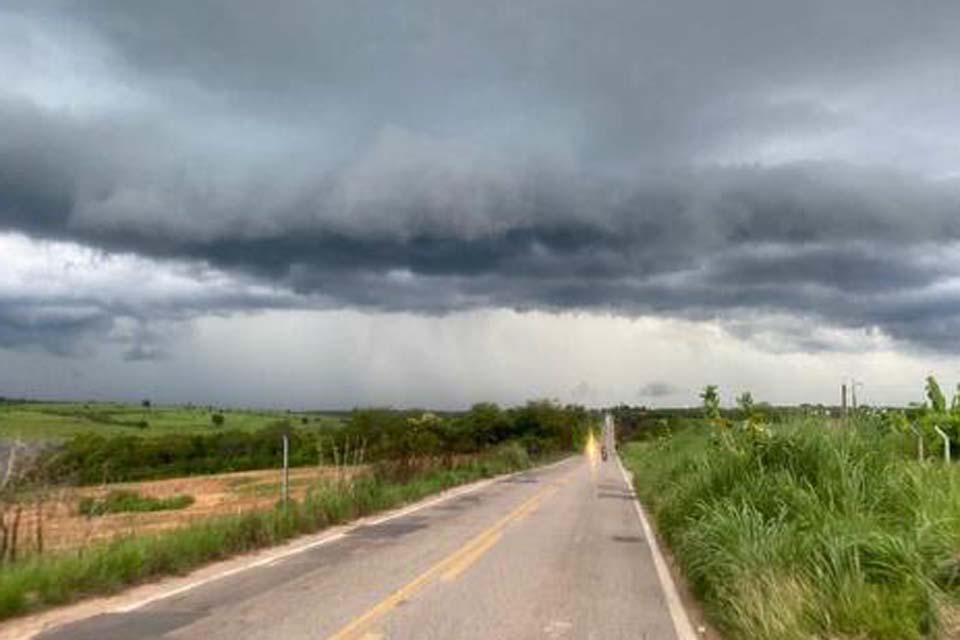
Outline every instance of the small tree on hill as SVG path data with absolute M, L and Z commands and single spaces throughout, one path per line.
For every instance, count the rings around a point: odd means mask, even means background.
M 704 417 L 712 421 L 720 420 L 720 398 L 717 385 L 707 385 L 700 395 L 702 402 Z

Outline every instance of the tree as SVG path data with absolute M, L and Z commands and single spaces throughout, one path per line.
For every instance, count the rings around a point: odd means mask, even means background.
M 474 447 L 482 447 L 504 441 L 510 437 L 512 426 L 508 417 L 496 403 L 478 403 L 473 405 L 463 418 L 465 434 L 473 440 Z
M 426 411 L 419 416 L 411 416 L 406 419 L 407 425 L 398 444 L 400 449 L 406 457 L 411 458 L 435 454 L 439 450 L 441 441 L 439 435 L 444 423 L 438 415 Z
M 749 418 L 753 413 L 755 409 L 755 404 L 751 392 L 745 390 L 736 400 L 737 404 L 746 417 Z
M 704 417 L 710 420 L 716 420 L 720 418 L 720 398 L 717 385 L 707 385 L 704 389 L 700 396 L 703 405 Z
M 149 399 L 146 399 L 142 400 L 141 404 L 143 408 L 147 409 L 151 408 L 151 402 Z
M 215 413 L 211 415 L 211 421 L 214 426 L 218 427 L 222 426 L 225 422 L 225 416 L 221 413 Z

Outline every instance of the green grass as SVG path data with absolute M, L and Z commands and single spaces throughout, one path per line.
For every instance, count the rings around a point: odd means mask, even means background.
M 273 495 L 280 495 L 282 485 L 280 481 L 269 482 L 265 482 L 255 477 L 252 482 L 234 482 L 228 483 L 229 490 L 237 495 L 248 497 L 257 497 Z M 291 478 L 289 485 L 290 489 L 297 489 L 314 482 L 309 478 Z
M 301 534 L 315 532 L 327 526 L 416 500 L 453 486 L 481 478 L 517 470 L 530 465 L 525 450 L 515 445 L 508 445 L 495 452 L 449 468 L 438 467 L 418 474 L 401 483 L 371 474 L 346 484 L 323 482 L 312 487 L 305 499 L 269 510 L 207 520 L 165 533 L 141 537 L 128 537 L 87 547 L 77 552 L 46 555 L 23 559 L 0 567 L 0 619 L 5 619 L 47 606 L 67 603 L 82 596 L 114 592 L 126 586 L 160 576 L 183 573 L 203 564 L 255 549 L 283 542 Z
M 900 434 L 883 432 L 867 425 L 844 427 L 798 421 L 774 428 L 767 436 L 740 433 L 725 439 L 713 437 L 708 427 L 684 430 L 655 441 L 628 444 L 624 449 L 625 461 L 634 473 L 637 493 L 652 512 L 660 530 L 712 622 L 730 639 L 874 638 L 896 640 L 937 637 L 944 609 L 956 606 L 960 566 L 960 470 L 934 461 L 919 464 L 909 456 L 910 441 Z
M 60 441 L 77 434 L 93 432 L 103 435 L 142 435 L 146 437 L 188 433 L 205 433 L 219 429 L 254 431 L 264 428 L 281 420 L 288 420 L 296 426 L 327 427 L 340 424 L 341 417 L 310 413 L 290 413 L 280 411 L 224 410 L 225 422 L 220 428 L 211 423 L 211 413 L 207 407 L 157 406 L 146 408 L 137 404 L 103 403 L 20 403 L 0 402 L 0 440 L 17 438 L 27 441 Z
M 193 496 L 185 494 L 181 494 L 165 498 L 160 498 L 142 495 L 136 491 L 124 490 L 113 490 L 100 498 L 89 496 L 81 498 L 78 503 L 77 510 L 79 514 L 87 516 L 98 516 L 115 513 L 136 512 L 148 512 L 183 509 L 193 504 L 195 500 Z

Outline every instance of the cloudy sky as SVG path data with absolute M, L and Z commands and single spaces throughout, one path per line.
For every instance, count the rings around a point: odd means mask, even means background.
M 7 0 L 0 13 L 0 395 L 213 402 L 246 405 L 345 407 L 361 404 L 460 406 L 485 398 L 509 403 L 542 396 L 589 403 L 686 404 L 706 382 L 778 402 L 835 402 L 841 380 L 855 375 L 867 402 L 905 402 L 921 396 L 923 375 L 934 372 L 950 387 L 960 376 L 960 17 L 960 3 L 859 0 L 697 2 L 523 0 L 368 2 L 47 2 Z

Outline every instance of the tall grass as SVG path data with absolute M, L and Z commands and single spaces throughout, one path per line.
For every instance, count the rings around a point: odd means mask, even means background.
M 0 620 L 46 606 L 65 603 L 85 595 L 109 593 L 153 577 L 182 573 L 203 564 L 248 551 L 284 542 L 300 534 L 315 532 L 327 526 L 413 501 L 453 486 L 481 478 L 517 470 L 531 466 L 526 451 L 517 445 L 505 445 L 491 454 L 460 461 L 452 466 L 435 466 L 399 482 L 374 473 L 345 480 L 326 481 L 311 488 L 305 498 L 268 510 L 212 519 L 161 534 L 126 538 L 90 546 L 77 552 L 39 556 L 4 565 L 0 571 Z
M 840 427 L 800 420 L 776 427 L 768 434 L 737 434 L 717 439 L 706 429 L 687 429 L 654 442 L 629 444 L 624 457 L 633 471 L 638 494 L 651 509 L 661 532 L 711 619 L 731 639 L 855 638 L 904 639 L 935 637 L 940 632 L 943 612 L 954 607 L 960 575 L 960 470 L 936 462 L 918 463 L 909 458 L 903 434 L 885 433 L 865 424 Z

